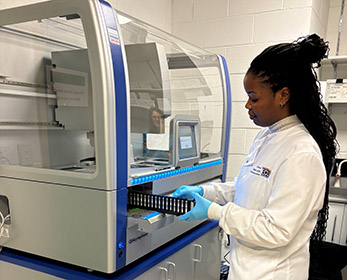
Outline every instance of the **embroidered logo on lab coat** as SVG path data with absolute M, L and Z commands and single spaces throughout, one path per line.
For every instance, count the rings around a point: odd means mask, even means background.
M 266 179 L 270 177 L 271 174 L 271 170 L 269 168 L 258 166 L 254 167 L 251 171 L 251 173 L 256 174 L 254 175 L 265 177 Z

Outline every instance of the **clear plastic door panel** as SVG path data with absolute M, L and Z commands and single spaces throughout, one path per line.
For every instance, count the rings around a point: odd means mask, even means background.
M 91 76 L 88 53 L 83 26 L 79 16 L 73 16 L 49 18 L 16 24 L 7 25 L 0 27 L 0 156 L 0 163 L 4 165 L 12 165 L 87 173 L 95 173 L 95 159 L 93 113 L 93 102 Z
M 130 89 L 131 141 L 131 155 L 132 167 L 146 167 L 162 165 L 172 165 L 171 159 L 172 155 L 172 142 L 170 130 L 170 122 L 176 115 L 197 116 L 200 120 L 201 127 L 200 160 L 206 160 L 221 157 L 223 124 L 225 111 L 224 106 L 224 96 L 223 79 L 218 56 L 187 43 L 171 35 L 123 14 L 118 13 L 118 19 L 122 33 L 128 65 Z

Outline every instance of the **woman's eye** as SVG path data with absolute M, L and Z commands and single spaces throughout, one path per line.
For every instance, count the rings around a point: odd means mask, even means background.
M 257 99 L 251 99 L 252 104 L 253 103 L 255 103 L 259 100 Z

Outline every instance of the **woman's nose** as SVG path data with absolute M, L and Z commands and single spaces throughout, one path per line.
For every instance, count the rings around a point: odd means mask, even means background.
M 249 110 L 251 109 L 250 100 L 248 99 L 245 105 L 245 108 Z

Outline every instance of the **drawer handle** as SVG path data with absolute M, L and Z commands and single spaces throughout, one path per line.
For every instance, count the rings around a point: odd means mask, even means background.
M 165 278 L 163 279 L 168 280 L 169 280 L 168 277 L 168 270 L 167 269 L 162 267 L 158 267 L 160 271 L 159 278 L 160 280 L 161 278 L 162 272 L 164 272 L 164 274 Z
M 193 261 L 200 262 L 201 262 L 202 258 L 202 245 L 198 244 L 193 244 L 194 248 L 194 256 Z M 195 258 L 196 254 L 195 254 L 196 252 L 196 250 L 197 248 L 199 253 L 198 258 Z
M 176 267 L 175 263 L 171 262 L 167 262 L 168 266 L 168 277 L 170 276 L 170 266 L 172 269 L 172 274 L 173 278 L 172 279 L 170 278 L 167 279 L 170 280 L 174 280 L 176 279 L 175 275 L 176 277 L 176 273 L 175 271 Z

